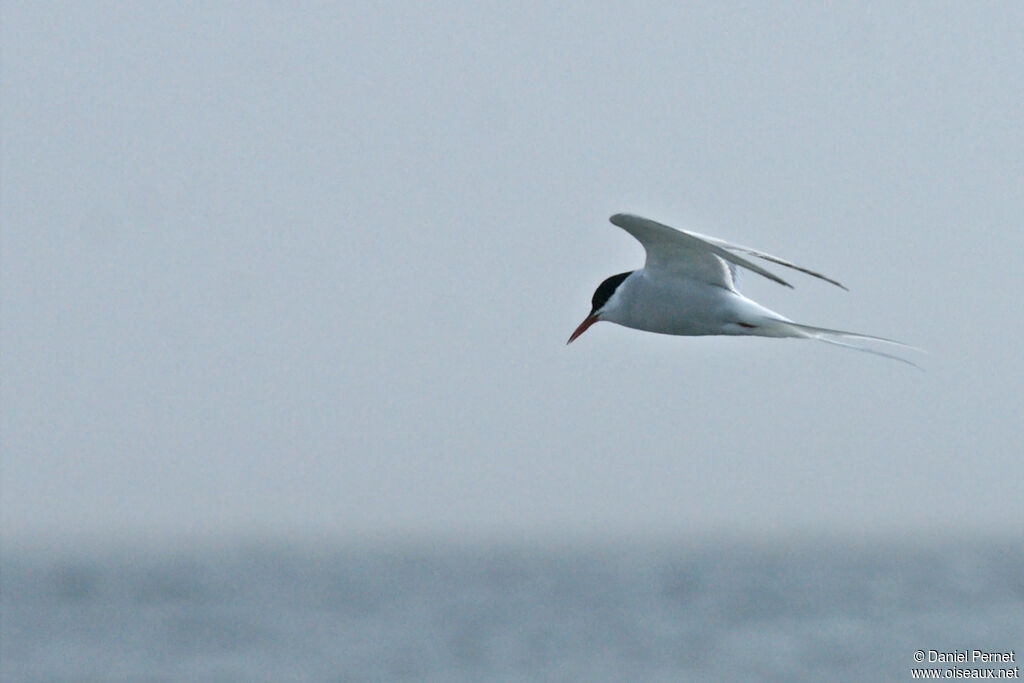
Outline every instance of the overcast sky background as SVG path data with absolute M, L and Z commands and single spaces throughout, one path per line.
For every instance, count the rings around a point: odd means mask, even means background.
M 1021 317 L 1024 192 L 1024 5 L 1018 3 L 886 3 L 544 3 L 4 3 L 2 18 L 2 530 L 6 539 L 244 535 L 595 537 L 623 534 L 999 532 L 1018 529 L 1024 518 Z M 782 268 L 794 291 L 746 273 L 739 285 L 752 298 L 800 322 L 889 336 L 922 347 L 925 371 L 809 341 L 659 337 L 603 323 L 565 347 L 601 279 L 642 265 L 642 248 L 606 218 L 626 210 L 772 252 L 842 280 L 849 293 Z

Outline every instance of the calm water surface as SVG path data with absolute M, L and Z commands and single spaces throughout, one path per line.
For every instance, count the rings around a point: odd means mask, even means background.
M 124 548 L 114 551 L 5 549 L 2 555 L 2 630 L 0 676 L 3 681 L 468 681 L 909 680 L 915 650 L 1024 650 L 1024 544 L 1017 540 L 921 544 L 812 542 L 766 545 L 735 543 L 642 543 L 581 547 L 506 545 L 354 544 L 331 547 L 291 544 L 246 544 L 202 550 Z

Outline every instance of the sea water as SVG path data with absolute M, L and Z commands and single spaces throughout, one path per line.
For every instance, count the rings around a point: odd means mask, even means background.
M 3 548 L 1 563 L 0 679 L 5 682 L 34 681 L 863 681 L 911 680 L 911 668 L 953 666 L 915 662 L 915 652 L 1024 651 L 1024 547 L 1018 539 L 944 542 L 630 542 L 585 545 L 510 543 L 239 543 L 176 549 L 125 546 L 117 550 Z

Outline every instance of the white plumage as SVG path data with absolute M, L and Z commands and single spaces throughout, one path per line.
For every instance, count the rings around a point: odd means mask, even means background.
M 771 337 L 810 338 L 887 357 L 913 365 L 910 361 L 878 350 L 852 344 L 843 340 L 857 339 L 906 346 L 899 342 L 869 335 L 798 324 L 742 295 L 736 288 L 736 268 L 745 268 L 788 287 L 788 282 L 737 253 L 754 256 L 807 274 L 846 289 L 842 284 L 819 273 L 766 253 L 699 234 L 675 229 L 655 221 L 631 214 L 615 214 L 609 220 L 636 238 L 646 250 L 646 261 L 643 268 L 607 278 L 595 291 L 592 310 L 569 338 L 570 343 L 594 323 L 604 320 L 639 330 L 675 335 L 741 335 Z

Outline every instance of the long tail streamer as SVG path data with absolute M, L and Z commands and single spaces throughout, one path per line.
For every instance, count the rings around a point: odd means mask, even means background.
M 837 346 L 875 355 L 898 361 L 922 370 L 917 364 L 905 358 L 862 345 L 850 343 L 848 339 L 857 339 L 897 346 L 916 351 L 922 350 L 899 341 L 871 335 L 817 327 L 779 320 L 773 322 L 785 329 L 792 330 L 792 336 L 813 339 Z

